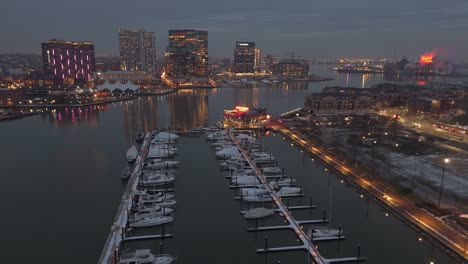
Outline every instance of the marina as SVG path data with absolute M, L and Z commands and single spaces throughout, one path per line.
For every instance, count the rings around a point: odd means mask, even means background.
M 308 88 L 246 89 L 225 88 L 214 90 L 185 91 L 163 97 L 145 98 L 114 104 L 96 110 L 80 117 L 69 110 L 57 109 L 56 113 L 46 112 L 24 119 L 6 121 L 4 131 L 8 135 L 18 135 L 20 141 L 3 138 L 1 145 L 13 149 L 30 149 L 42 141 L 48 144 L 39 155 L 26 151 L 22 160 L 15 159 L 15 152 L 2 156 L 1 162 L 7 176 L 1 194 L 4 199 L 18 194 L 28 199 L 21 199 L 15 204 L 6 204 L 6 210 L 22 217 L 0 219 L 3 226 L 16 227 L 4 231 L 3 246 L 6 260 L 14 260 L 24 247 L 31 248 L 31 256 L 24 256 L 25 261 L 46 261 L 61 263 L 53 259 L 67 259 L 69 263 L 95 263 L 98 259 L 128 182 L 124 182 L 119 178 L 126 163 L 125 153 L 134 142 L 137 130 L 149 131 L 170 127 L 188 131 L 197 125 L 206 126 L 220 119 L 220 112 L 237 104 L 264 107 L 276 115 L 303 104 L 304 93 L 321 90 L 322 83 L 313 83 Z M 294 251 L 271 254 L 257 254 L 255 250 L 264 248 L 264 236 L 268 235 L 268 247 L 280 247 L 296 244 L 296 235 L 288 230 L 261 232 L 247 232 L 255 220 L 247 222 L 239 212 L 248 210 L 246 204 L 233 199 L 236 190 L 229 191 L 228 186 L 234 184 L 227 181 L 214 157 L 211 146 L 198 133 L 186 132 L 180 137 L 176 159 L 180 162 L 177 171 L 177 189 L 171 186 L 166 189 L 177 197 L 177 214 L 172 224 L 165 225 L 165 234 L 174 237 L 165 239 L 165 252 L 177 257 L 177 263 L 201 262 L 205 261 L 229 263 L 264 263 L 266 257 L 268 263 L 307 263 L 306 251 Z M 319 243 L 319 250 L 328 258 L 356 256 L 356 244 L 362 244 L 362 255 L 368 263 L 390 264 L 397 263 L 459 263 L 431 243 L 423 233 L 413 231 L 383 208 L 348 184 L 332 176 L 334 212 L 332 222 L 335 228 L 342 224 L 347 238 L 339 242 Z M 328 173 L 316 162 L 276 134 L 272 133 L 259 139 L 266 150 L 272 153 L 289 178 L 293 176 L 297 187 L 301 186 L 305 197 L 297 198 L 284 199 L 285 204 L 297 219 L 323 219 L 323 208 L 328 208 Z M 137 249 L 151 248 L 153 254 L 159 254 L 161 239 L 130 240 L 133 236 L 142 238 L 150 236 L 148 230 L 134 229 L 125 238 L 126 252 L 133 252 Z M 258 219 L 259 227 L 285 225 L 276 211 L 272 216 Z M 32 225 L 24 221 L 30 213 L 51 215 Z M 334 76 L 337 81 L 328 84 L 344 85 L 346 75 Z M 350 85 L 360 85 L 361 78 L 350 76 Z M 41 204 L 41 208 L 29 206 L 31 198 Z M 51 159 L 56 161 L 54 168 L 44 169 Z M 162 229 L 155 226 L 153 236 L 160 236 Z M 308 209 L 311 194 L 315 210 Z M 52 261 L 50 248 L 56 248 Z M 164 187 L 156 186 L 155 190 L 164 191 Z M 18 241 L 19 236 L 31 239 Z M 192 249 L 196 243 L 201 249 Z M 80 248 L 80 254 L 76 255 L 76 248 Z M 63 208 L 57 214 L 57 206 Z M 36 136 L 31 137 L 31 128 Z M 32 183 L 24 186 L 24 181 Z
M 149 158 L 148 154 L 165 148 L 168 150 L 179 136 L 164 132 L 143 133 L 141 130 L 137 132 L 135 140 L 138 142 L 143 140 L 139 153 L 135 145 L 131 146 L 126 155 L 128 162 L 135 162 L 133 170 L 130 175 L 130 179 L 121 204 L 117 212 L 116 218 L 114 222 L 98 263 L 107 264 L 116 264 L 133 263 L 141 261 L 137 263 L 171 263 L 175 258 L 162 253 L 164 244 L 161 245 L 161 255 L 152 255 L 149 249 L 139 249 L 131 254 L 125 253 L 124 243 L 134 241 L 162 239 L 173 238 L 173 235 L 164 233 L 164 225 L 172 223 L 175 219 L 172 215 L 175 204 L 175 200 L 171 200 L 174 196 L 169 193 L 167 186 L 173 184 L 175 180 L 175 176 L 172 171 L 169 177 L 169 168 L 160 167 L 156 168 L 147 165 Z M 126 233 L 135 228 L 149 228 L 147 227 L 162 226 L 162 234 L 152 234 L 128 237 Z M 159 154 L 159 158 L 168 158 L 174 154 L 174 152 L 164 154 Z M 158 160 L 168 165 L 170 161 Z M 165 188 L 157 190 L 156 186 Z M 124 180 L 128 179 L 125 177 L 120 177 Z

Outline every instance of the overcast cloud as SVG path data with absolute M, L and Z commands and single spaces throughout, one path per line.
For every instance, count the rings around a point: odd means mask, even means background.
M 0 36 L 1 34 L 0 52 L 40 52 L 40 43 L 52 37 L 69 40 L 88 40 L 94 42 L 98 55 L 118 55 L 117 28 L 142 29 L 156 32 L 158 53 L 162 54 L 165 49 L 168 29 L 187 28 L 204 29 L 209 31 L 209 56 L 232 57 L 235 40 L 255 41 L 262 51 L 284 56 L 291 52 L 310 58 L 346 57 L 389 57 L 393 55 L 415 57 L 434 48 L 442 48 L 449 58 L 468 59 L 468 0 L 394 0 L 390 1 L 374 0 L 328 0 L 324 1 L 308 0 L 173 0 L 169 1 L 149 0 L 83 0 L 79 1 L 59 0 L 1 0 L 0 5 Z

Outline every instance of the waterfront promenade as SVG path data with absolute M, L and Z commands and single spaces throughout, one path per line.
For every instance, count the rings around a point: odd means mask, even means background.
M 329 153 L 320 147 L 313 144 L 301 134 L 281 124 L 276 123 L 270 126 L 274 130 L 280 133 L 311 153 L 320 159 L 336 171 L 350 180 L 367 193 L 366 194 L 375 198 L 379 201 L 390 211 L 403 220 L 407 221 L 419 230 L 423 230 L 452 251 L 458 254 L 459 258 L 468 259 L 467 234 L 454 229 L 448 226 L 435 216 L 420 208 L 411 201 L 400 195 L 389 190 L 388 186 L 374 180 L 372 181 L 366 176 L 339 162 Z

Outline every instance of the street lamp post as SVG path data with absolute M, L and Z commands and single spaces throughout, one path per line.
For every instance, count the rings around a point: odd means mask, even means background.
M 446 164 L 449 163 L 450 160 L 448 158 L 444 158 L 443 168 L 443 172 L 442 176 L 440 189 L 439 194 L 439 198 L 438 203 L 439 209 L 440 207 L 441 201 L 443 188 L 444 178 L 445 174 Z

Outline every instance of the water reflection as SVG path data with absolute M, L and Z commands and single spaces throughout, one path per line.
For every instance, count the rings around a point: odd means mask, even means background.
M 208 106 L 208 96 L 213 93 L 213 90 L 205 89 L 197 89 L 195 90 L 179 90 L 177 94 L 167 98 L 167 112 L 171 117 L 171 124 L 167 124 L 166 127 L 172 126 L 179 130 L 189 130 L 199 125 L 206 126 L 209 124 L 209 119 L 208 115 L 209 111 Z

